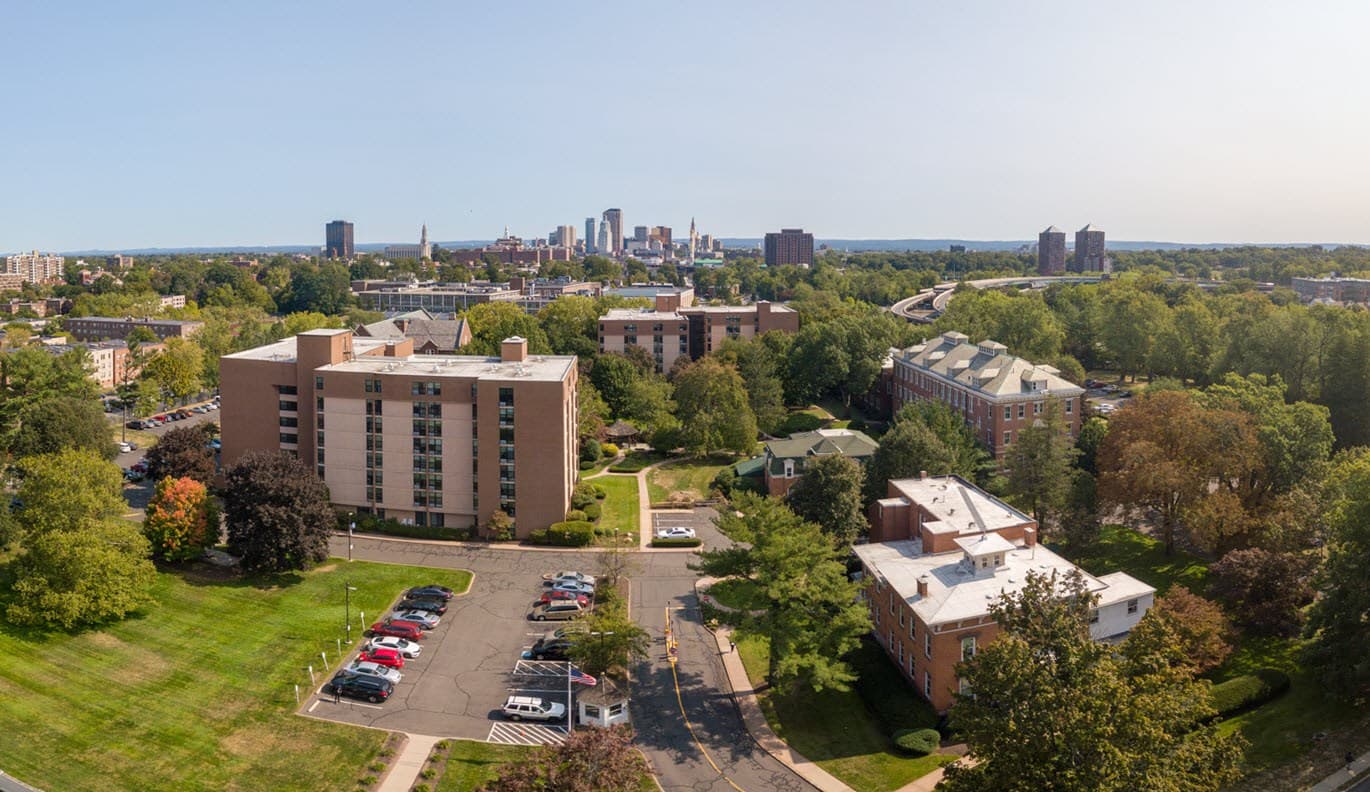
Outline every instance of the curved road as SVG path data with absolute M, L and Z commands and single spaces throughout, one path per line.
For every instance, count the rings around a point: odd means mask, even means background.
M 944 310 L 958 282 L 946 282 L 890 305 L 890 310 L 897 315 L 912 321 L 929 322 Z M 1032 275 L 983 279 L 964 282 L 970 286 L 978 289 L 1017 285 L 1021 285 L 1031 288 L 1040 288 L 1051 283 L 1096 283 L 1103 278 L 1099 275 L 1074 274 L 1070 275 L 1048 276 Z M 929 306 L 921 309 L 916 306 Z
M 634 617 L 654 638 L 651 656 L 634 667 L 634 695 L 632 707 L 637 743 L 650 759 L 665 792 L 811 792 L 812 786 L 761 749 L 746 732 L 732 696 L 713 635 L 702 625 L 693 588 L 697 575 L 686 567 L 693 553 L 667 552 L 634 552 L 630 603 Z M 356 536 L 352 557 L 363 560 L 475 571 L 473 593 L 486 586 L 507 587 L 514 576 L 525 580 L 531 569 L 586 568 L 592 571 L 598 566 L 598 553 L 508 549 L 434 542 L 398 541 Z M 664 632 L 668 608 L 679 645 L 678 675 L 680 696 L 699 742 L 721 771 L 715 770 L 694 740 L 682 717 L 670 665 L 665 659 Z M 333 537 L 330 550 L 335 557 L 347 555 L 347 536 Z M 701 534 L 709 545 L 721 541 L 707 528 Z

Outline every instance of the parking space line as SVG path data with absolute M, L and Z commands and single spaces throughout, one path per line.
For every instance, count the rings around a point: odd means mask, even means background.
M 565 727 L 557 727 L 519 723 L 494 723 L 485 742 L 531 746 L 564 743 L 567 735 Z
M 567 664 L 563 661 L 543 661 L 525 660 L 519 659 L 515 664 L 511 674 L 518 676 L 551 677 L 565 678 L 567 671 Z

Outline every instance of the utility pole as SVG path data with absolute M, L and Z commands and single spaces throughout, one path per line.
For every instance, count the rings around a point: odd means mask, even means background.
M 347 641 L 350 646 L 351 644 L 350 598 L 350 592 L 356 590 L 355 587 L 350 586 L 350 582 L 345 582 L 345 621 Z

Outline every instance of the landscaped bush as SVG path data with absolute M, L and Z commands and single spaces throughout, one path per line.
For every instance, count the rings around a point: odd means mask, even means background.
M 536 529 L 531 531 L 528 537 L 528 542 L 537 545 L 545 545 L 549 543 L 547 530 L 543 529 Z
M 576 522 L 587 521 L 587 516 L 585 511 L 573 508 L 566 513 L 566 522 Z
M 1284 672 L 1274 669 L 1261 669 L 1251 674 L 1241 676 L 1213 686 L 1211 690 L 1212 702 L 1220 717 L 1226 717 L 1248 709 L 1254 708 L 1284 693 L 1290 685 L 1290 679 Z
M 603 443 L 601 446 L 601 452 L 603 456 L 611 458 L 617 456 L 620 450 L 616 444 L 610 443 Z
M 601 444 L 596 439 L 588 439 L 581 444 L 579 457 L 581 462 L 587 462 L 594 463 L 600 460 L 603 455 Z
M 578 463 L 579 470 L 584 471 L 592 470 L 597 466 L 598 462 L 582 462 L 584 461 Z
M 596 500 L 604 500 L 607 496 L 607 492 L 601 485 L 595 484 L 592 487 Z
M 697 538 L 673 537 L 671 538 L 653 538 L 652 543 L 652 547 L 699 547 L 703 542 Z
M 585 506 L 583 510 L 584 519 L 591 521 L 598 521 L 602 513 L 602 506 L 596 501 Z
M 939 733 L 934 729 L 924 728 L 922 729 L 905 729 L 895 732 L 893 736 L 893 742 L 900 751 L 915 756 L 924 756 L 936 751 L 940 744 L 941 738 Z
M 357 514 L 354 518 L 357 531 L 408 538 L 454 541 L 465 541 L 472 539 L 473 531 L 468 527 L 438 527 L 407 525 L 391 519 L 380 519 L 370 515 Z M 349 521 L 345 514 L 340 518 L 341 528 L 345 530 Z
M 800 432 L 817 430 L 823 426 L 823 420 L 814 415 L 804 412 L 796 412 L 788 415 L 777 430 L 777 436 L 788 436 Z
M 546 531 L 546 544 L 561 546 L 582 547 L 590 545 L 594 539 L 594 526 L 587 521 L 553 523 Z
M 571 508 L 582 510 L 587 506 L 595 502 L 595 493 L 592 485 L 585 483 L 576 485 L 571 498 Z

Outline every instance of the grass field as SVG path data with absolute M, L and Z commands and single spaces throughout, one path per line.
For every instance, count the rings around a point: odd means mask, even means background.
M 0 653 L 11 660 L 0 667 L 0 696 L 5 702 L 7 738 L 0 742 L 0 767 L 18 778 L 48 790 L 122 789 L 211 790 L 312 790 L 353 788 L 383 743 L 385 733 L 295 716 L 295 683 L 306 696 L 311 688 L 306 665 L 320 666 L 322 650 L 335 665 L 344 616 L 344 585 L 351 584 L 354 627 L 358 609 L 377 616 L 404 587 L 434 581 L 462 591 L 469 586 L 470 574 L 388 565 L 331 561 L 315 571 L 266 579 L 220 579 L 210 573 L 159 573 L 153 590 L 157 602 L 141 615 L 99 630 L 75 634 L 33 632 L 0 625 Z
M 640 521 L 638 487 L 636 477 L 627 475 L 604 475 L 590 482 L 605 489 L 606 496 L 601 502 L 602 513 L 598 526 L 611 534 L 616 529 L 621 533 L 638 531 Z
M 688 492 L 695 498 L 704 498 L 709 495 L 711 483 L 721 469 L 737 460 L 730 456 L 720 456 L 683 460 L 665 463 L 653 469 L 648 475 L 649 496 L 654 504 L 668 500 L 672 492 Z
M 886 659 L 879 647 L 863 642 L 863 648 L 852 656 L 864 690 L 844 692 L 829 690 L 815 694 L 781 696 L 767 690 L 757 695 L 771 728 L 795 750 L 859 792 L 890 792 L 956 759 L 942 754 L 911 758 L 894 753 L 888 736 L 895 728 L 933 726 L 937 718 L 923 701 L 917 698 Z M 768 647 L 765 639 L 747 638 L 736 645 L 754 687 L 762 684 L 768 661 Z M 884 722 L 888 712 L 907 719 L 896 725 Z M 873 701 L 883 702 L 880 712 L 867 705 Z
M 498 768 L 506 763 L 527 758 L 536 749 L 526 746 L 504 745 L 453 739 L 444 772 L 435 788 L 436 792 L 469 792 L 494 779 Z
M 708 590 L 708 596 L 723 606 L 733 609 L 749 611 L 764 609 L 768 604 L 755 582 L 741 578 L 727 578 L 714 583 Z
M 1123 571 L 1156 588 L 1162 594 L 1176 583 L 1181 583 L 1195 593 L 1205 595 L 1208 584 L 1208 563 L 1197 557 L 1178 550 L 1171 556 L 1165 555 L 1162 542 L 1120 525 L 1105 525 L 1097 542 L 1088 548 L 1078 549 L 1049 542 L 1051 549 L 1095 575 Z

